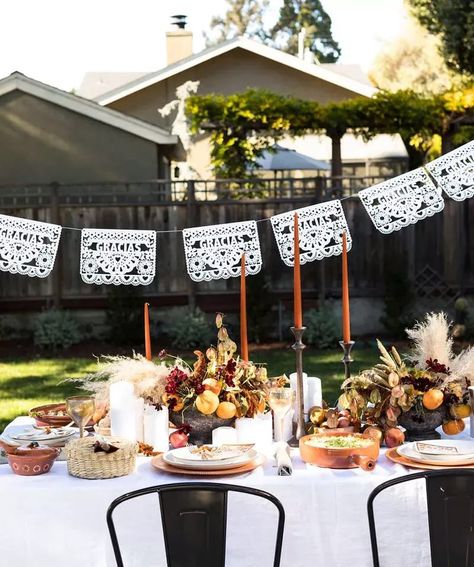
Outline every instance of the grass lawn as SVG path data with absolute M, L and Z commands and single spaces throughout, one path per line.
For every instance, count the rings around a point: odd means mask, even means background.
M 77 393 L 76 385 L 69 383 L 62 383 L 64 379 L 79 377 L 96 369 L 96 362 L 94 358 L 54 358 L 40 357 L 22 358 L 15 356 L 0 363 L 0 432 L 15 416 L 27 414 L 29 409 L 37 405 L 64 400 L 66 396 Z M 323 394 L 326 401 L 332 405 L 337 400 L 339 387 L 343 377 L 342 354 L 341 350 L 318 351 L 308 348 L 304 354 L 305 371 L 310 375 L 320 377 L 323 381 Z M 294 353 L 290 348 L 269 348 L 261 347 L 252 354 L 252 361 L 268 363 L 269 376 L 275 376 L 294 371 L 295 362 Z M 370 366 L 377 361 L 377 351 L 370 348 L 361 348 L 354 353 L 353 371 L 357 371 Z

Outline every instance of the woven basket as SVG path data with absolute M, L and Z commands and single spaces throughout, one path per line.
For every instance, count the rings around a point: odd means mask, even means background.
M 85 437 L 83 438 L 70 441 L 65 447 L 67 462 L 68 472 L 73 476 L 86 479 L 106 479 L 128 475 L 134 471 L 136 462 L 136 457 L 138 450 L 138 444 L 122 439 L 113 437 L 107 438 L 110 443 L 120 449 L 112 453 L 99 452 L 95 453 L 93 448 L 96 438 L 92 437 Z

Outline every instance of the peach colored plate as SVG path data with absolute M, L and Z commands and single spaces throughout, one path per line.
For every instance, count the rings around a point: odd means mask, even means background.
M 386 451 L 385 456 L 391 461 L 405 466 L 410 468 L 414 468 L 426 470 L 435 470 L 449 468 L 474 468 L 474 464 L 468 465 L 437 464 L 431 464 L 414 461 L 406 457 L 399 454 L 396 448 L 391 448 Z
M 165 462 L 162 455 L 155 456 L 152 460 L 151 463 L 155 468 L 163 472 L 174 474 L 208 476 L 223 476 L 239 474 L 251 471 L 260 466 L 264 463 L 265 459 L 263 455 L 259 454 L 255 459 L 237 468 L 214 470 L 188 470 L 175 467 Z

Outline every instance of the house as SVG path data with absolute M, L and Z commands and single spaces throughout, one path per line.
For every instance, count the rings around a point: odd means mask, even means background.
M 52 182 L 80 184 L 95 181 L 127 181 L 153 179 L 166 176 L 169 169 L 168 165 L 177 141 L 176 137 L 160 126 L 104 106 L 76 95 L 65 92 L 15 72 L 0 81 L 0 185 L 48 184 Z
M 184 28 L 167 34 L 167 49 L 168 65 L 158 71 L 146 74 L 141 73 L 129 80 L 130 74 L 107 73 L 86 75 L 78 92 L 85 96 L 95 92 L 94 101 L 103 106 L 140 119 L 167 129 L 171 128 L 174 116 L 162 117 L 157 110 L 175 98 L 176 88 L 188 81 L 199 81 L 198 94 L 217 93 L 227 95 L 250 88 L 260 88 L 324 103 L 340 101 L 355 97 L 370 97 L 377 91 L 357 65 L 315 64 L 247 38 L 241 37 L 230 40 L 196 54 L 192 54 L 192 33 Z M 406 167 L 407 154 L 399 136 L 383 137 L 383 145 L 377 137 L 368 148 L 364 142 L 347 135 L 342 147 L 351 147 L 345 166 L 344 173 L 348 175 L 365 175 L 368 170 L 373 174 L 397 174 Z M 188 164 L 200 178 L 208 178 L 212 176 L 209 158 L 209 139 L 204 136 L 194 141 L 188 155 Z M 317 159 L 331 159 L 326 150 L 324 137 L 298 138 L 298 150 Z

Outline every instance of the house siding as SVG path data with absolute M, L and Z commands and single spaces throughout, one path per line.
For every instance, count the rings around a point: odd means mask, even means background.
M 57 183 L 84 183 L 92 181 L 127 181 L 157 178 L 159 156 L 156 144 L 115 128 L 20 91 L 14 91 L 0 97 L 0 184 Z
M 336 102 L 356 97 L 355 93 L 333 84 L 314 77 L 243 49 L 237 48 L 180 73 L 111 103 L 108 106 L 125 114 L 131 115 L 160 126 L 169 130 L 175 113 L 163 119 L 157 110 L 175 97 L 176 88 L 188 80 L 200 81 L 199 94 L 217 93 L 226 95 L 244 91 L 248 88 L 258 88 L 270 90 L 283 95 L 289 95 L 308 100 L 314 100 L 321 103 Z M 189 156 L 189 163 L 199 176 L 206 178 L 212 175 L 212 168 L 210 162 L 210 145 L 208 136 L 201 136 L 192 146 Z

